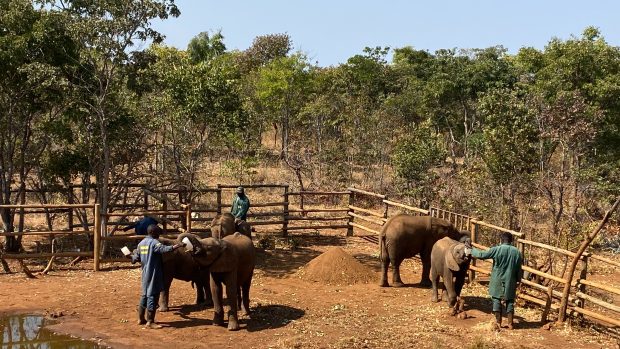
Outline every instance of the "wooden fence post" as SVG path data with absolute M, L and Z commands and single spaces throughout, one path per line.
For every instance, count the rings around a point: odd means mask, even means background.
M 349 217 L 347 231 L 347 236 L 353 236 L 353 228 L 352 224 L 354 223 L 354 217 L 349 213 L 354 213 L 354 211 L 351 207 L 354 203 L 355 195 L 353 191 L 349 191 L 348 209 L 348 213 Z
M 385 205 L 383 214 L 383 218 L 386 219 L 388 218 L 388 215 L 389 205 L 383 201 L 388 200 L 388 196 L 386 195 L 384 199 L 382 199 L 382 203 Z
M 582 257 L 582 262 L 581 260 L 582 268 L 580 272 L 580 279 L 587 279 L 587 275 L 588 265 L 589 255 L 588 253 L 584 253 Z M 586 287 L 583 283 L 579 282 L 578 287 L 578 291 L 585 294 L 586 292 Z M 585 301 L 583 298 L 579 298 L 580 304 L 578 305 L 582 308 L 586 307 L 585 306 Z
M 472 244 L 477 242 L 478 229 L 478 225 L 470 219 L 469 226 L 470 224 L 470 228 L 471 238 Z M 470 282 L 474 282 L 476 276 L 475 271 L 470 269 L 469 272 L 469 280 Z M 475 268 L 476 265 L 476 259 L 472 258 L 471 263 Z
M 148 193 L 144 190 L 143 191 L 144 196 L 144 200 L 143 207 L 144 211 L 148 211 L 149 209 L 149 197 Z
M 93 226 L 94 232 L 93 231 L 94 239 L 93 258 L 94 260 L 94 271 L 100 271 L 100 257 L 101 235 L 101 229 L 100 204 L 94 204 L 94 228 Z
M 284 192 L 283 199 L 284 197 L 283 210 L 283 224 L 282 226 L 283 236 L 286 237 L 288 236 L 288 227 L 289 205 L 289 186 L 285 184 L 284 188 Z
M 216 198 L 217 206 L 216 210 L 218 215 L 222 213 L 222 189 L 220 184 L 217 184 Z
M 68 215 L 67 217 L 68 223 L 68 227 L 69 231 L 73 231 L 73 209 L 71 206 L 68 211 Z M 69 186 L 68 191 L 67 201 L 70 205 L 74 204 L 73 195 L 73 190 L 72 186 Z
M 191 204 L 187 203 L 186 206 L 186 233 L 191 233 L 192 222 L 192 218 L 191 214 L 192 212 L 191 208 Z
M 162 193 L 163 202 L 162 203 L 162 211 L 166 212 L 168 209 L 168 204 L 167 195 L 166 193 Z M 167 214 L 163 213 L 162 214 L 163 218 L 164 218 L 162 223 L 164 235 L 167 231 Z

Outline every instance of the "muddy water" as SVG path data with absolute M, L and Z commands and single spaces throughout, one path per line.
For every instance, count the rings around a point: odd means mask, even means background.
M 81 349 L 106 348 L 93 342 L 86 341 L 78 338 L 74 338 L 69 336 L 56 334 L 41 327 L 45 325 L 45 320 L 41 315 L 11 315 L 0 317 L 0 348 L 5 349 L 30 348 L 45 349 Z

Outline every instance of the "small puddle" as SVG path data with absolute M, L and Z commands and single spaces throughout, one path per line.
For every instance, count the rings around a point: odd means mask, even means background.
M 5 349 L 32 348 L 45 349 L 92 349 L 107 348 L 96 343 L 65 335 L 57 334 L 44 328 L 46 321 L 44 317 L 36 315 L 25 315 L 9 315 L 4 317 L 0 317 L 0 348 Z

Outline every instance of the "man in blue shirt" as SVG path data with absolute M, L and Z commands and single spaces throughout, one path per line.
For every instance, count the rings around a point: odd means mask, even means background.
M 155 218 L 148 216 L 145 215 L 142 219 L 138 219 L 129 225 L 125 227 L 121 230 L 126 231 L 127 231 L 133 228 L 135 228 L 135 234 L 138 235 L 147 235 L 147 228 L 151 225 L 156 225 L 159 223 Z
M 168 252 L 172 251 L 184 245 L 182 244 L 176 244 L 172 246 L 167 246 L 162 244 L 157 240 L 162 232 L 161 228 L 155 224 L 148 225 L 147 232 L 148 236 L 141 241 L 131 257 L 133 263 L 140 262 L 142 267 L 141 286 L 141 298 L 138 307 L 138 316 L 140 325 L 145 325 L 145 328 L 162 328 L 155 323 L 155 313 L 158 306 L 159 296 L 164 287 L 163 276 L 163 265 L 162 254 Z M 145 311 L 147 316 L 145 317 Z

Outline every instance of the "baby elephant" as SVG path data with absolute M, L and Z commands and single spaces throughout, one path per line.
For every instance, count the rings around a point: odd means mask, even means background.
M 431 253 L 431 269 L 430 273 L 432 284 L 432 302 L 438 302 L 438 294 L 437 285 L 441 276 L 443 279 L 444 285 L 448 295 L 448 302 L 450 307 L 454 306 L 461 292 L 470 262 L 466 249 L 469 248 L 465 243 L 454 240 L 448 237 L 444 237 L 436 242 L 433 247 Z

